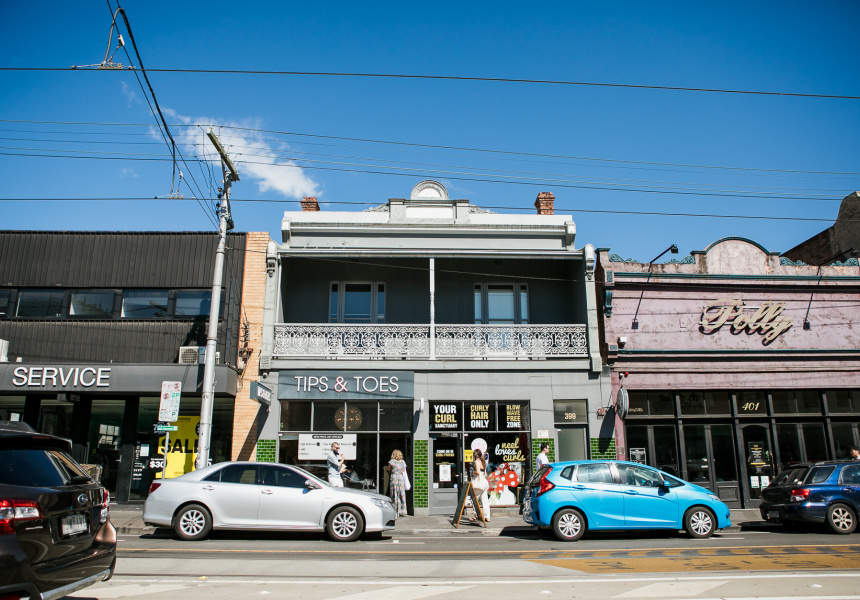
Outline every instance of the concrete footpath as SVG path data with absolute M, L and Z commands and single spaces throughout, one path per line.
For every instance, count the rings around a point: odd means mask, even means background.
M 486 528 L 471 522 L 464 518 L 458 527 L 454 527 L 453 518 L 449 516 L 406 516 L 398 518 L 393 535 L 450 536 L 470 535 L 485 536 L 496 536 L 533 530 L 534 528 L 526 524 L 515 509 L 497 509 L 494 513 Z M 120 534 L 129 535 L 142 535 L 154 533 L 156 528 L 144 525 L 142 517 L 143 504 L 112 504 L 110 508 L 110 518 Z M 738 532 L 746 529 L 776 527 L 761 520 L 759 511 L 755 509 L 732 509 L 731 514 L 732 527 L 720 531 L 725 532 Z

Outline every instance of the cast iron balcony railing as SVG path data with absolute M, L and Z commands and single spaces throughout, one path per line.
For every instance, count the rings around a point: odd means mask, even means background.
M 279 324 L 275 326 L 274 358 L 363 358 L 430 359 L 430 325 L 409 325 Z M 588 356 L 586 325 L 436 325 L 435 330 L 435 354 L 437 359 L 462 359 L 575 358 Z

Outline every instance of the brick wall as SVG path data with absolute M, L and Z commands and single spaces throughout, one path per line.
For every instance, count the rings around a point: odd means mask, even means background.
M 429 488 L 429 475 L 428 468 L 429 446 L 428 440 L 414 440 L 413 445 L 413 456 L 414 464 L 412 469 L 413 485 L 413 508 L 427 508 L 429 504 L 428 492 Z
M 242 299 L 243 323 L 246 319 L 250 326 L 247 346 L 253 351 L 246 363 L 246 367 L 239 382 L 240 388 L 235 399 L 233 433 L 232 460 L 255 460 L 265 460 L 258 453 L 265 446 L 268 461 L 270 450 L 272 454 L 271 460 L 276 462 L 277 440 L 269 440 L 270 444 L 257 443 L 257 415 L 260 404 L 249 397 L 250 382 L 256 380 L 259 374 L 259 356 L 261 345 L 266 279 L 266 252 L 270 238 L 268 233 L 253 232 L 247 234 Z M 240 349 L 244 343 L 240 334 Z
M 547 454 L 548 462 L 553 462 L 556 460 L 554 444 L 554 438 L 532 438 L 531 445 L 532 467 L 534 467 L 537 457 L 540 452 L 540 448 L 541 444 L 546 443 L 549 447 Z
M 277 450 L 278 440 L 258 440 L 256 447 L 256 460 L 263 462 L 271 462 L 273 463 L 278 462 L 277 457 Z
M 590 441 L 591 459 L 603 459 L 616 460 L 616 449 L 615 438 L 591 438 Z

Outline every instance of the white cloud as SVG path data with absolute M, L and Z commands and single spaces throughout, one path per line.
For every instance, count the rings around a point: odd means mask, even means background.
M 141 102 L 137 94 L 133 89 L 128 86 L 126 82 L 120 81 L 122 93 L 126 96 L 127 100 L 127 106 L 130 107 L 134 104 L 140 104 Z
M 286 197 L 299 199 L 305 196 L 318 196 L 319 185 L 292 161 L 274 157 L 289 150 L 288 144 L 273 144 L 265 141 L 262 132 L 237 130 L 230 127 L 260 129 L 260 123 L 252 121 L 239 122 L 222 122 L 212 128 L 240 173 L 243 183 L 249 179 L 256 184 L 260 192 L 274 192 Z M 171 120 L 182 124 L 199 126 L 191 127 L 170 128 L 176 143 L 182 145 L 183 154 L 188 155 L 187 148 L 193 148 L 193 153 L 200 157 L 209 159 L 215 168 L 217 182 L 220 186 L 220 159 L 211 143 L 204 133 L 215 120 L 203 117 L 187 117 L 167 108 L 164 112 Z M 152 133 L 160 140 L 162 136 L 156 129 Z
M 134 178 L 138 178 L 140 176 L 131 168 L 122 168 L 120 172 L 120 176 L 124 178 L 125 177 L 129 176 Z

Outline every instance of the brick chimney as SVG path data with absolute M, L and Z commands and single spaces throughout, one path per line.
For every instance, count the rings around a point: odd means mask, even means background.
M 538 195 L 534 205 L 536 207 L 538 215 L 554 215 L 554 204 L 555 196 L 550 192 L 540 192 Z
M 304 197 L 301 201 L 302 210 L 311 212 L 316 211 L 320 211 L 320 207 L 318 201 L 316 197 Z

